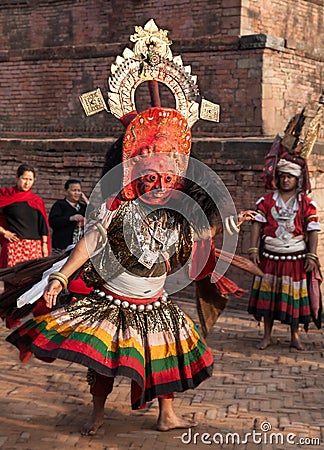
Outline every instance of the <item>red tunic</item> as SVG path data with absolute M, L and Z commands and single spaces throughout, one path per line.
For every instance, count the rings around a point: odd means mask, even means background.
M 294 230 L 290 230 L 290 233 L 296 236 L 304 234 L 306 230 L 314 229 L 318 230 L 320 229 L 318 220 L 316 207 L 313 201 L 303 193 L 299 193 L 297 197 L 298 205 L 298 210 L 296 210 L 296 215 L 294 219 Z M 257 203 L 257 210 L 260 216 L 256 218 L 257 221 L 264 222 L 263 234 L 267 236 L 276 237 L 276 231 L 279 225 L 276 219 L 273 215 L 273 207 L 278 214 L 280 209 L 277 203 L 278 191 L 267 194 L 265 197 L 260 199 Z M 313 222 L 313 226 L 309 224 Z M 318 224 L 314 226 L 315 223 Z

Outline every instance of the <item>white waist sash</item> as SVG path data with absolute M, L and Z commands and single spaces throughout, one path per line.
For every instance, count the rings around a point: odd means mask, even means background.
M 104 287 L 113 293 L 121 296 L 142 299 L 153 297 L 157 296 L 163 288 L 165 283 L 166 278 L 166 274 L 159 277 L 142 277 L 131 274 L 128 272 L 124 272 L 115 278 L 104 285 Z
M 265 245 L 265 249 L 271 252 L 277 253 L 281 253 L 285 254 L 303 251 L 306 249 L 305 241 L 303 236 L 297 236 L 287 241 L 284 241 L 278 238 L 274 238 L 269 236 L 267 236 L 264 241 Z

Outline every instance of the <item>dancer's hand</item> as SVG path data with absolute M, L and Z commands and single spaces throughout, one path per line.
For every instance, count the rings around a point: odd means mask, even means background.
M 259 253 L 253 253 L 249 255 L 249 257 L 250 261 L 251 261 L 256 265 L 258 266 L 260 263 L 260 258 Z
M 58 294 L 62 291 L 62 287 L 61 283 L 57 280 L 52 280 L 47 286 L 44 291 L 44 294 L 43 294 L 46 304 L 47 307 L 51 308 L 56 305 L 57 298 Z
M 306 258 L 304 267 L 306 272 L 311 272 L 318 266 L 318 262 L 312 259 L 308 258 Z
M 252 210 L 247 210 L 245 211 L 241 211 L 238 215 L 238 221 L 237 226 L 239 227 L 243 222 L 248 221 L 254 220 L 256 215 L 257 215 L 257 212 Z

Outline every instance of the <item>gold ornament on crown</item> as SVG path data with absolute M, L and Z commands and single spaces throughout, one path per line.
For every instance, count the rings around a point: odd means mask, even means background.
M 103 97 L 100 89 L 98 87 L 97 89 L 83 94 L 79 97 L 80 100 L 84 110 L 87 116 L 90 116 L 104 110 L 108 111 Z
M 135 43 L 133 51 L 136 56 L 144 55 L 148 52 L 153 52 L 159 54 L 160 56 L 172 60 L 172 54 L 170 46 L 173 43 L 167 38 L 168 30 L 158 29 L 153 19 L 150 19 L 144 27 L 136 26 L 135 29 L 136 33 L 130 36 L 130 41 Z

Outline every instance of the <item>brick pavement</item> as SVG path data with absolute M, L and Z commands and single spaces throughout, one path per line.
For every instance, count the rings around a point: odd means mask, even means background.
M 153 449 L 159 450 L 188 448 L 199 449 L 214 448 L 247 450 L 288 449 L 304 448 L 324 450 L 324 395 L 323 391 L 324 379 L 324 332 L 311 329 L 308 335 L 301 334 L 307 350 L 300 352 L 289 349 L 289 331 L 287 325 L 274 325 L 274 345 L 263 351 L 256 350 L 256 345 L 262 334 L 262 328 L 244 312 L 227 308 L 207 339 L 215 357 L 214 376 L 196 389 L 175 396 L 175 408 L 185 416 L 199 420 L 199 426 L 192 431 L 199 435 L 189 434 L 189 430 L 176 430 L 166 433 L 157 432 L 154 428 L 158 410 L 156 400 L 149 404 L 146 410 L 131 412 L 129 396 L 129 381 L 124 378 L 118 379 L 107 406 L 104 425 L 95 437 L 81 437 L 78 431 L 90 412 L 90 397 L 85 380 L 86 368 L 62 361 L 56 361 L 50 365 L 33 359 L 23 366 L 18 362 L 16 349 L 4 341 L 7 331 L 1 324 L 0 329 L 0 450 L 50 450 L 91 449 L 96 450 Z M 246 443 L 234 441 L 227 433 L 237 433 L 241 439 L 254 430 L 262 434 L 246 437 Z M 193 304 L 181 303 L 182 307 L 195 319 L 196 315 Z M 294 443 L 287 441 L 290 432 L 297 435 Z M 261 433 L 261 423 L 264 428 L 270 423 L 271 431 Z M 299 438 L 305 438 L 309 444 L 303 446 L 298 443 Z M 319 437 L 322 443 L 310 442 Z

